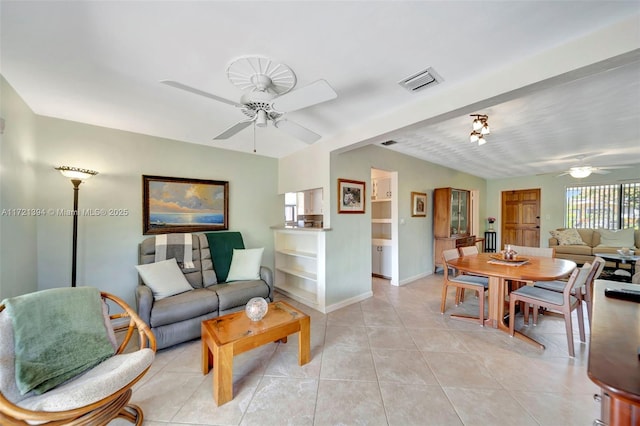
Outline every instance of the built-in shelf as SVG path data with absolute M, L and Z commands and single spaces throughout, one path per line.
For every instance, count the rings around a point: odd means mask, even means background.
M 275 286 L 278 290 L 297 301 L 320 311 L 326 314 L 325 297 L 325 232 L 307 232 L 299 229 L 276 229 L 274 234 L 275 250 Z
M 381 218 L 377 219 L 372 219 L 372 223 L 392 223 L 392 219 L 390 218 Z
M 301 257 L 315 259 L 317 256 L 317 254 L 312 252 L 305 252 L 293 250 L 283 249 L 279 249 L 281 250 L 276 250 L 277 253 L 280 253 L 285 255 Z
M 372 195 L 371 216 L 372 252 L 372 273 L 373 275 L 391 278 L 391 259 L 393 251 L 392 228 L 393 221 L 392 206 L 392 200 L 393 194 L 391 188 L 391 177 L 376 177 L 372 176 L 372 185 L 373 191 Z

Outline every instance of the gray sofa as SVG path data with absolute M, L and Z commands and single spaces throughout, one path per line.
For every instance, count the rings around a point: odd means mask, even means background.
M 136 301 L 138 314 L 153 331 L 159 349 L 201 337 L 201 321 L 243 309 L 247 302 L 254 297 L 261 297 L 273 302 L 273 274 L 269 268 L 261 266 L 259 280 L 236 281 L 231 284 L 224 282 L 228 273 L 234 248 L 245 248 L 240 232 L 192 233 L 192 255 L 194 268 L 182 272 L 193 289 L 155 301 L 152 290 L 140 280 L 136 290 Z M 139 265 L 155 263 L 155 236 L 144 240 L 139 246 Z
M 550 247 L 555 249 L 555 256 L 559 258 L 572 260 L 579 264 L 587 262 L 592 262 L 596 253 L 609 253 L 616 254 L 619 247 L 605 246 L 601 245 L 601 237 L 598 229 L 588 228 L 578 228 L 576 229 L 582 240 L 583 245 L 577 244 L 560 244 L 557 238 L 551 237 L 548 241 Z M 640 248 L 640 230 L 635 230 L 633 243 L 636 248 Z M 561 231 L 567 228 L 559 228 L 554 231 Z M 613 266 L 613 263 L 608 262 L 606 266 Z M 634 248 L 630 242 L 628 248 Z M 629 265 L 622 265 L 623 269 Z

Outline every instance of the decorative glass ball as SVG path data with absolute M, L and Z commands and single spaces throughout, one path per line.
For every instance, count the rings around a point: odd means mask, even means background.
M 254 297 L 246 304 L 245 311 L 248 317 L 253 321 L 260 321 L 266 314 L 268 310 L 268 305 L 265 299 L 260 297 Z

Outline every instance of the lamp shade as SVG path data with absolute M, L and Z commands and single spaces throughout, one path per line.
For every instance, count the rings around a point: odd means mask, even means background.
M 86 180 L 98 174 L 98 172 L 96 171 L 74 167 L 64 166 L 55 167 L 55 169 L 60 171 L 62 175 L 68 178 L 73 179 Z

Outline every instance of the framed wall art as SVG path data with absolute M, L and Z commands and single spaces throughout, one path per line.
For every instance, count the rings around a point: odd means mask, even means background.
M 427 197 L 427 193 L 411 192 L 411 212 L 412 217 L 426 217 Z
M 191 232 L 228 230 L 228 216 L 229 194 L 228 181 L 222 181 L 167 177 L 143 175 L 143 234 L 161 234 L 175 232 Z
M 343 179 L 338 179 L 338 213 L 357 213 L 361 214 L 365 213 L 365 197 L 366 193 L 365 188 L 365 182 Z

